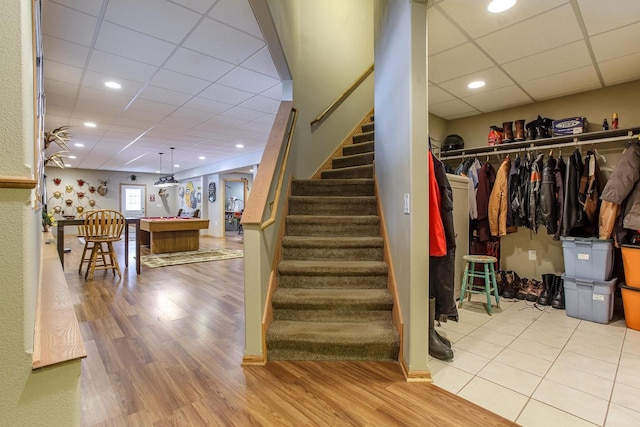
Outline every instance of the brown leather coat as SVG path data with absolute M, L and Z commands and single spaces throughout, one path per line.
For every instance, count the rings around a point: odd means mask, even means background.
M 509 206 L 508 200 L 509 196 L 508 183 L 509 174 L 511 166 L 511 162 L 508 155 L 502 163 L 497 172 L 495 182 L 489 200 L 488 213 L 490 230 L 492 236 L 503 236 L 507 234 L 507 217 Z

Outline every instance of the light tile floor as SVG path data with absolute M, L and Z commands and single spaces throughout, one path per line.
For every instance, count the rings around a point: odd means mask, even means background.
M 460 321 L 443 323 L 436 329 L 453 342 L 454 360 L 442 361 L 431 358 L 429 362 L 434 384 L 505 417 L 523 426 L 598 426 L 615 427 L 640 426 L 640 331 L 626 328 L 624 320 L 617 317 L 607 325 L 568 317 L 564 310 L 536 306 L 531 302 L 501 299 L 501 308 L 493 307 L 493 317 L 486 314 L 486 298 L 482 295 L 474 295 L 470 303 L 465 301 L 460 311 Z

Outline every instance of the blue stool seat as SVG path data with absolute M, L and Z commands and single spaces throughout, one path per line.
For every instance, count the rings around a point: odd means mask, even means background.
M 497 261 L 496 257 L 481 255 L 466 255 L 462 257 L 465 261 L 465 266 L 459 304 L 460 309 L 462 307 L 464 298 L 467 294 L 469 302 L 471 299 L 471 294 L 475 293 L 480 294 L 486 294 L 487 300 L 487 310 L 489 315 L 492 315 L 492 310 L 491 293 L 493 292 L 496 301 L 496 305 L 499 309 L 499 298 L 497 285 L 495 275 L 494 265 Z M 484 289 L 480 290 L 473 287 L 474 278 L 480 278 L 484 279 Z M 475 264 L 482 264 L 484 267 L 482 272 L 475 271 Z

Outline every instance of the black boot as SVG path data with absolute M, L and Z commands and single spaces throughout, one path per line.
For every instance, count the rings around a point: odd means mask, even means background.
M 429 301 L 430 306 L 429 313 L 429 354 L 433 357 L 440 360 L 445 360 L 452 359 L 454 355 L 452 349 L 445 344 L 440 338 L 439 334 L 435 331 L 435 322 L 434 318 L 435 314 L 435 298 L 430 298 Z
M 444 343 L 447 347 L 451 348 L 452 344 L 451 344 L 450 340 L 449 340 L 438 333 L 437 330 L 434 329 L 437 336 L 442 343 Z
M 553 293 L 554 289 L 554 284 L 556 276 L 553 274 L 542 274 L 542 283 L 543 289 L 537 301 L 538 305 L 547 306 L 551 305 L 551 300 L 555 294 Z
M 506 283 L 503 289 L 502 297 L 506 299 L 511 299 L 516 297 L 516 293 L 520 283 L 520 279 L 518 275 L 513 271 L 506 271 L 503 277 Z
M 565 300 L 564 291 L 563 280 L 560 276 L 556 276 L 555 279 L 554 284 L 556 288 L 556 293 L 552 300 L 551 305 L 553 308 L 560 309 L 565 309 Z

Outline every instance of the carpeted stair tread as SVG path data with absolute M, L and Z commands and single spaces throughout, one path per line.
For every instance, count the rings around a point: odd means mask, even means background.
M 361 128 L 362 133 L 370 132 L 374 131 L 374 124 L 372 121 L 371 123 L 367 123 L 362 125 Z
M 292 215 L 375 215 L 377 212 L 377 202 L 375 196 L 289 196 L 289 213 Z
M 286 309 L 279 308 L 273 311 L 273 320 L 281 320 L 311 322 L 339 322 L 352 323 L 357 322 L 392 321 L 392 313 L 390 309 L 378 310 L 339 311 L 333 310 L 318 310 L 320 309 L 308 310 Z
M 393 298 L 387 289 L 339 289 L 334 288 L 320 289 L 292 288 L 278 288 L 272 298 L 272 303 L 274 310 L 281 309 L 314 310 L 333 310 L 343 312 L 355 312 L 365 310 L 391 310 L 393 305 Z
M 374 138 L 374 131 L 370 131 L 368 132 L 361 132 L 363 133 L 353 135 L 352 139 L 353 143 L 359 143 L 368 141 L 372 141 Z
M 361 178 L 373 178 L 374 174 L 374 170 L 373 165 L 365 165 L 361 166 L 354 166 L 337 169 L 332 169 L 326 170 L 321 172 L 321 178 L 324 179 L 330 178 L 331 179 L 338 179 Z
M 386 276 L 388 273 L 388 265 L 382 261 L 332 261 L 294 260 L 285 260 L 278 263 L 278 270 L 279 274 L 313 276 L 356 276 L 360 275 L 379 276 Z
M 373 215 L 349 215 L 351 216 L 337 215 L 330 216 L 322 215 L 288 215 L 286 218 L 286 231 L 287 235 L 304 236 L 379 236 L 380 217 Z
M 350 155 L 346 155 L 332 159 L 332 167 L 335 169 L 342 169 L 348 167 L 358 166 L 363 165 L 371 165 L 374 161 L 374 152 L 367 152 Z
M 375 145 L 374 141 L 365 142 L 356 144 L 347 145 L 343 147 L 343 155 L 345 156 L 358 154 L 363 153 L 373 152 Z
M 350 248 L 373 247 L 379 248 L 384 246 L 383 238 L 378 236 L 353 237 L 335 236 L 328 237 L 308 236 L 285 236 L 282 240 L 283 247 L 302 248 L 324 248 L 333 247 Z
M 292 186 L 291 195 L 296 196 L 375 196 L 374 179 L 362 178 L 360 179 L 309 179 L 305 180 L 299 179 L 292 181 Z
M 397 360 L 399 347 L 399 337 L 392 323 L 388 321 L 366 322 L 313 322 L 273 321 L 266 335 L 269 360 Z

